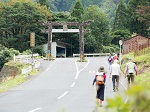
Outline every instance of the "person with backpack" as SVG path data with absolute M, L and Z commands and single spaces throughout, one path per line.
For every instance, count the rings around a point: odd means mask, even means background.
M 124 73 L 126 79 L 127 76 L 128 83 L 128 87 L 131 86 L 129 85 L 134 83 L 134 78 L 135 74 L 134 76 L 135 73 L 137 77 L 137 72 L 138 72 L 136 64 L 133 62 L 132 63 L 132 58 L 129 58 L 129 61 L 126 65 Z
M 119 55 L 115 54 L 114 53 L 113 60 L 119 60 L 118 56 Z
M 117 92 L 119 90 L 118 86 L 119 88 L 119 78 L 121 77 L 121 73 L 120 66 L 118 63 L 118 60 L 114 60 L 114 63 L 111 65 L 110 70 L 110 79 L 112 76 L 113 88 L 114 93 L 117 89 Z
M 113 62 L 113 57 L 112 59 L 111 54 L 108 58 L 109 68 L 110 70 L 110 67 Z
M 100 104 L 100 107 L 102 107 L 102 101 L 104 101 L 104 95 L 105 85 L 106 77 L 106 73 L 103 66 L 101 66 L 98 70 L 93 81 L 93 86 L 95 82 L 96 84 L 96 92 L 97 90 L 96 98 L 97 102 L 101 103 Z

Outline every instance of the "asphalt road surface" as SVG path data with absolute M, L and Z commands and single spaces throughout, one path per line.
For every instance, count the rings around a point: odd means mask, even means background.
M 92 84 L 93 80 L 95 76 L 95 72 L 99 69 L 100 66 L 104 66 L 106 71 L 107 71 L 107 75 L 105 93 L 105 100 L 103 103 L 103 107 L 104 109 L 107 104 L 106 99 L 109 98 L 113 98 L 118 94 L 122 95 L 123 98 L 125 102 L 127 101 L 127 97 L 124 95 L 124 91 L 126 91 L 126 81 L 127 80 L 122 77 L 120 81 L 119 90 L 118 92 L 113 92 L 112 87 L 112 81 L 109 77 L 109 69 L 108 65 L 107 60 L 108 57 L 87 57 L 88 62 L 75 62 L 80 58 L 57 58 L 56 60 L 52 61 L 41 61 L 41 65 L 43 69 L 43 71 L 39 74 L 33 78 L 32 78 L 26 82 L 10 90 L 5 93 L 0 94 L 0 112 L 92 112 L 96 107 L 95 99 L 96 93 L 95 85 L 94 87 Z

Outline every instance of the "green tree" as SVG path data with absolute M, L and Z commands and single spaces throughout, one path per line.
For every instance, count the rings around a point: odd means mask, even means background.
M 48 8 L 49 8 L 49 4 L 48 4 L 47 0 L 39 0 L 38 2 L 39 4 L 47 7 Z
M 0 18 L 0 39 L 1 37 L 0 43 L 9 48 L 14 48 L 22 52 L 23 51 L 30 48 L 29 44 L 30 40 L 29 36 L 30 32 L 35 32 L 36 34 L 36 44 L 41 44 L 44 39 L 44 37 L 42 37 L 40 33 L 42 28 L 42 25 L 38 22 L 41 20 L 47 20 L 47 18 L 49 18 L 51 14 L 43 7 L 30 1 L 29 2 L 27 1 L 24 2 L 23 0 L 18 1 L 16 0 L 12 0 L 12 1 L 1 4 L 0 7 L 1 8 L 0 13 L 1 17 Z M 20 44 L 17 44 L 21 42 L 21 46 Z
M 86 28 L 91 30 L 90 34 L 85 34 L 85 52 L 103 52 L 103 45 L 109 45 L 110 41 L 109 34 L 109 21 L 106 14 L 101 11 L 101 10 L 98 6 L 94 5 L 90 5 L 92 6 L 87 7 L 83 16 L 83 20 L 85 21 L 89 20 L 93 20 L 95 21 L 88 26 Z
M 137 16 L 136 11 L 137 10 L 139 6 L 144 6 L 148 4 L 148 1 L 146 0 L 130 0 L 127 6 L 128 12 L 128 17 L 127 15 L 128 21 L 128 27 L 131 33 L 135 33 L 145 36 L 147 36 L 148 32 L 147 31 L 147 26 L 144 25 L 144 23 L 139 21 Z
M 138 20 L 145 23 L 145 25 L 149 28 L 147 30 L 150 32 L 150 6 L 140 6 L 142 7 L 138 7 L 140 8 L 136 10 L 136 12 L 138 16 Z M 150 35 L 150 34 L 149 32 L 149 37 Z
M 110 20 L 110 27 L 112 27 L 114 19 L 116 7 L 116 4 L 112 1 L 114 0 L 103 0 L 99 3 L 99 7 L 106 13 Z M 96 5 L 97 5 L 97 4 L 96 3 Z
M 12 60 L 15 53 L 15 55 L 18 55 L 19 53 L 19 51 L 12 49 L 14 48 L 8 49 L 9 48 L 4 48 L 4 49 L 0 51 L 0 63 L 1 61 L 0 66 L 0 72 L 1 70 L 2 69 L 4 64 L 10 60 Z
M 113 26 L 112 31 L 119 30 L 125 30 L 127 25 L 127 17 L 126 19 L 127 13 L 126 7 L 125 4 L 121 1 L 123 0 L 120 0 L 120 1 L 116 10 L 116 12 Z
M 71 13 L 71 16 L 76 17 L 77 21 L 82 21 L 81 18 L 82 20 L 82 16 L 84 13 L 84 9 L 80 0 L 76 0 L 76 1 L 74 5 L 73 9 Z
M 118 45 L 119 45 L 119 40 L 123 40 L 129 38 L 131 35 L 129 30 L 118 30 L 111 32 L 111 37 L 112 39 L 111 44 Z

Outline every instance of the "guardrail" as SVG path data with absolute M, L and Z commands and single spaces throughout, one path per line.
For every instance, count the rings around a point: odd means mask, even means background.
M 32 58 L 32 54 L 28 55 L 16 55 L 18 56 L 14 55 L 14 61 L 19 60 L 21 61 L 23 59 L 27 59 L 27 60 L 31 58 Z M 33 57 L 38 57 L 40 55 L 38 54 L 33 54 Z
M 25 74 L 31 71 L 32 70 L 32 66 L 27 67 L 29 68 L 22 69 L 22 74 Z
M 84 56 L 86 57 L 90 57 L 93 56 L 91 57 L 102 56 L 109 56 L 111 54 L 109 53 L 85 53 Z M 73 54 L 73 57 L 79 57 L 81 55 L 79 54 Z
M 25 69 L 22 69 L 22 74 L 25 74 L 31 71 L 33 66 L 36 70 L 37 69 L 40 67 L 40 61 L 39 61 L 34 58 L 39 56 L 39 54 L 32 54 L 34 55 L 31 54 L 29 55 L 19 55 L 15 56 L 14 54 L 14 62 L 18 61 L 21 62 L 25 63 L 26 64 L 31 64 L 33 65 Z M 33 59 L 32 57 L 33 55 Z
M 34 69 L 35 67 L 36 69 L 40 67 L 40 62 L 38 61 L 36 61 L 34 65 Z

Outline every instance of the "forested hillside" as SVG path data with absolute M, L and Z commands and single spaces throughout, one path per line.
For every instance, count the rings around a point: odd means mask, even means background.
M 116 8 L 119 3 L 120 0 L 81 0 L 83 7 L 85 8 L 91 5 L 96 5 L 103 11 L 106 13 L 110 20 L 110 23 L 112 26 L 114 18 L 115 14 L 115 12 Z M 42 1 L 46 1 L 48 5 L 50 10 L 54 12 L 60 12 L 67 11 L 71 12 L 73 8 L 74 4 L 76 0 L 44 0 Z M 125 3 L 128 3 L 129 0 L 121 0 Z M 39 0 L 38 0 L 34 0 L 32 1 L 39 2 Z
M 49 6 L 50 4 L 50 9 L 53 11 L 71 11 L 74 3 L 76 1 L 74 0 L 48 0 Z M 115 4 L 116 6 L 119 2 L 119 0 L 81 0 L 82 3 L 84 7 L 86 7 L 90 5 L 98 5 L 100 7 L 107 3 L 113 3 L 111 4 L 107 4 L 110 5 L 110 7 L 107 8 L 109 8 L 112 6 L 111 5 Z M 128 0 L 123 0 L 124 2 L 128 2 Z M 39 0 L 35 0 L 37 1 Z
M 107 52 L 113 53 L 114 52 L 118 52 L 119 48 L 118 44 L 119 40 L 123 40 L 129 38 L 133 34 L 138 34 L 147 37 L 149 37 L 150 19 L 149 14 L 150 16 L 150 8 L 148 0 L 89 0 L 0 0 L 0 15 L 1 13 L 0 20 L 0 44 L 8 48 L 13 48 L 22 52 L 26 50 L 30 49 L 29 43 L 30 43 L 29 32 L 35 32 L 36 36 L 36 45 L 33 51 L 43 55 L 47 51 L 43 51 L 41 46 L 48 42 L 47 33 L 40 32 L 44 28 L 40 21 L 47 21 L 76 22 L 87 21 L 91 19 L 95 21 L 83 29 L 90 29 L 90 32 L 84 34 L 84 53 Z M 72 46 L 72 51 L 68 50 L 67 56 L 71 56 L 73 52 L 74 53 L 79 53 L 79 35 L 75 33 L 64 33 L 66 34 L 54 33 L 52 41 L 59 41 L 67 43 Z M 22 47 L 17 43 L 22 42 Z M 71 49 L 69 46 L 66 48 Z M 67 27 L 72 28 L 73 27 Z

